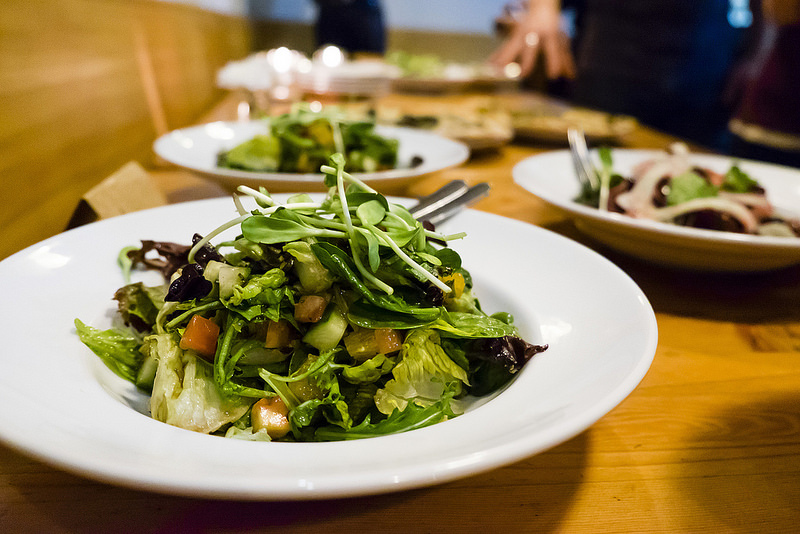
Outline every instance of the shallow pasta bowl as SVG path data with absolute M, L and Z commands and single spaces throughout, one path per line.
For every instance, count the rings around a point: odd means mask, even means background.
M 324 190 L 321 173 L 254 172 L 217 166 L 218 154 L 267 131 L 268 127 L 264 121 L 249 120 L 245 121 L 219 121 L 172 131 L 156 140 L 153 146 L 155 153 L 168 162 L 197 173 L 230 188 L 245 185 L 256 187 L 264 186 L 271 191 Z M 375 129 L 376 134 L 399 140 L 397 168 L 380 171 L 352 173 L 357 177 L 377 188 L 397 187 L 406 184 L 423 175 L 459 165 L 469 158 L 470 150 L 466 144 L 426 131 L 409 128 L 378 125 Z
M 739 272 L 752 272 L 776 269 L 800 263 L 800 238 L 760 236 L 685 227 L 597 210 L 574 201 L 580 190 L 569 151 L 559 150 L 536 155 L 520 162 L 513 168 L 513 177 L 516 183 L 551 205 L 564 211 L 572 217 L 577 228 L 586 235 L 613 249 L 638 258 L 663 265 L 702 271 Z M 696 154 L 691 156 L 691 163 L 725 173 L 734 162 L 765 188 L 770 201 L 781 214 L 800 216 L 800 170 L 748 160 L 736 160 L 723 156 Z M 625 175 L 638 163 L 656 156 L 662 152 L 647 150 L 614 149 L 612 153 L 615 172 Z
M 113 293 L 124 281 L 115 260 L 120 249 L 143 238 L 188 243 L 194 232 L 205 233 L 237 214 L 230 199 L 212 199 L 143 211 L 88 225 L 48 239 L 0 262 L 0 288 L 8 304 L 0 312 L 6 331 L 0 378 L 0 442 L 59 468 L 108 483 L 163 493 L 229 499 L 313 499 L 381 493 L 436 484 L 482 472 L 535 455 L 582 432 L 624 400 L 648 371 L 657 344 L 657 328 L 652 308 L 638 286 L 616 266 L 582 245 L 528 224 L 468 209 L 441 226 L 442 231 L 466 231 L 469 237 L 455 245 L 471 274 L 484 310 L 512 312 L 524 338 L 550 347 L 530 361 L 508 386 L 493 397 L 475 400 L 464 415 L 429 427 L 400 434 L 347 442 L 317 443 L 248 442 L 195 433 L 150 419 L 147 397 L 106 368 L 78 339 L 72 323 L 75 317 L 101 329 L 110 326 Z

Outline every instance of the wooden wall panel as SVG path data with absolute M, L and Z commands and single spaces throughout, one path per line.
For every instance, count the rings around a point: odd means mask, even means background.
M 162 131 L 186 125 L 207 110 L 223 94 L 213 86 L 215 71 L 227 61 L 248 54 L 251 40 L 248 22 L 185 6 L 153 1 L 97 0 L 3 0 L 0 4 L 0 181 L 4 196 L 0 216 L 0 258 L 64 229 L 75 206 L 83 193 L 131 159 L 146 164 L 153 160 L 151 144 Z M 27 214 L 30 203 L 43 203 L 49 207 L 47 220 L 32 219 Z
M 239 59 L 249 54 L 252 46 L 252 31 L 248 21 L 234 17 L 228 17 L 190 7 L 157 2 L 145 4 L 138 14 L 150 56 L 155 78 L 165 114 L 166 124 L 169 130 L 189 124 L 219 99 L 222 93 L 214 84 L 216 73 L 230 59 Z
M 260 20 L 254 29 L 246 19 L 222 15 L 186 5 L 153 0 L 0 0 L 0 183 L 4 200 L 0 208 L 0 259 L 64 229 L 80 197 L 94 185 L 132 159 L 146 166 L 155 163 L 151 147 L 156 136 L 196 121 L 224 94 L 213 85 L 216 71 L 229 60 L 242 58 L 254 50 L 284 45 L 310 52 L 314 47 L 311 27 Z M 436 51 L 454 60 L 482 57 L 492 47 L 489 39 L 452 35 L 443 36 L 390 30 L 389 47 L 416 52 Z M 28 207 L 34 203 L 46 205 L 48 218 L 30 216 Z

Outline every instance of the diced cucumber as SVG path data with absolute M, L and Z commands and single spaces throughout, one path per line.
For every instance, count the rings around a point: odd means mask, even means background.
M 265 365 L 286 360 L 290 354 L 273 348 L 258 347 L 258 348 L 246 352 L 239 358 L 238 363 L 244 365 Z
M 152 391 L 155 377 L 158 366 L 158 362 L 155 357 L 148 355 L 143 362 L 136 376 L 135 385 L 140 388 L 147 391 Z
M 213 283 L 217 281 L 219 276 L 219 269 L 226 264 L 214 260 L 210 260 L 207 264 L 203 271 L 203 275 L 205 279 Z
M 243 267 L 235 267 L 224 263 L 219 269 L 219 276 L 218 278 L 220 294 L 221 299 L 229 299 L 233 294 L 233 289 L 235 285 L 240 285 L 246 280 L 250 273 L 249 268 Z
M 203 272 L 204 278 L 211 282 L 218 282 L 220 297 L 224 299 L 229 299 L 233 293 L 233 286 L 242 284 L 246 280 L 250 273 L 250 269 L 246 267 L 237 267 L 224 263 L 212 260 L 208 262 Z
M 332 305 L 321 320 L 309 329 L 303 338 L 304 342 L 314 347 L 320 351 L 324 351 L 332 349 L 337 346 L 344 334 L 348 325 L 347 320 L 337 306 Z
M 296 241 L 286 245 L 283 249 L 295 258 L 294 269 L 305 292 L 318 294 L 327 290 L 332 284 L 332 277 L 329 272 L 320 262 L 312 252 L 309 243 L 302 241 Z
M 351 357 L 359 361 L 363 361 L 374 356 L 379 353 L 375 330 L 363 328 L 356 328 L 355 331 L 344 337 L 344 345 Z
M 314 293 L 320 293 L 328 289 L 332 284 L 331 282 L 332 278 L 329 272 L 315 257 L 313 262 L 309 262 L 295 261 L 294 268 L 301 285 L 306 291 Z

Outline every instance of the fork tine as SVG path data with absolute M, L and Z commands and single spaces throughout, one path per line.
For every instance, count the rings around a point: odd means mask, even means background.
M 435 225 L 440 224 L 462 210 L 488 195 L 491 188 L 489 184 L 485 182 L 481 182 L 471 187 L 459 197 L 454 199 L 446 205 L 442 206 L 423 217 L 416 217 L 420 220 L 426 220 Z
M 433 193 L 420 199 L 416 205 L 409 208 L 409 212 L 417 219 L 423 218 L 430 213 L 448 204 L 465 193 L 469 188 L 466 182 L 462 180 L 453 180 Z
M 574 128 L 568 128 L 568 139 L 572 155 L 574 167 L 580 181 L 595 189 L 598 187 L 597 178 L 590 160 L 585 136 L 582 131 Z

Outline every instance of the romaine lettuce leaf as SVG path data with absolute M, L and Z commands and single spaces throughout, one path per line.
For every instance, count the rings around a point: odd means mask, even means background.
M 144 360 L 144 356 L 139 349 L 140 341 L 132 333 L 117 329 L 100 330 L 87 325 L 76 318 L 74 322 L 80 340 L 98 356 L 110 370 L 122 378 L 135 383 L 139 368 Z
M 411 402 L 426 407 L 436 403 L 443 396 L 445 391 L 451 384 L 455 384 L 456 394 L 460 393 L 462 384 L 469 384 L 467 372 L 450 358 L 441 347 L 439 334 L 432 329 L 423 328 L 410 332 L 406 338 L 400 353 L 399 361 L 392 371 L 393 378 L 383 388 L 378 390 L 375 396 L 375 402 L 379 412 L 389 415 L 395 410 L 404 411 Z
M 264 316 L 274 321 L 278 321 L 281 317 L 280 308 L 282 301 L 291 291 L 286 286 L 286 275 L 282 270 L 275 268 L 262 275 L 251 276 L 244 285 L 234 285 L 233 294 L 230 299 L 220 301 L 228 308 L 249 321 L 259 316 Z
M 447 310 L 453 312 L 457 312 L 469 314 L 476 314 L 483 315 L 480 309 L 479 302 L 475 297 L 471 289 L 466 288 L 458 298 L 449 297 L 444 301 L 444 305 Z
M 262 275 L 256 275 L 252 276 L 246 281 L 245 285 L 235 285 L 233 288 L 233 295 L 227 303 L 233 306 L 237 306 L 246 300 L 255 301 L 259 303 L 267 303 L 273 305 L 278 304 L 283 294 L 282 290 L 275 292 L 266 290 L 283 288 L 287 278 L 282 270 L 275 268 Z
M 203 433 L 213 432 L 225 425 L 236 421 L 246 413 L 253 399 L 223 394 L 218 388 L 214 380 L 212 367 L 189 351 L 181 350 L 175 338 L 169 334 L 161 334 L 146 337 L 145 342 L 146 349 L 154 353 L 158 361 L 158 366 L 150 402 L 151 414 L 153 418 L 171 425 Z
M 252 432 L 252 427 L 241 429 L 235 426 L 230 426 L 225 433 L 225 437 L 228 438 L 237 439 L 247 441 L 272 441 L 267 430 L 263 428 L 256 432 Z
M 359 365 L 343 367 L 342 375 L 345 380 L 353 384 L 370 383 L 374 382 L 392 369 L 395 364 L 394 359 L 386 356 L 385 354 L 380 354 L 368 359 Z

